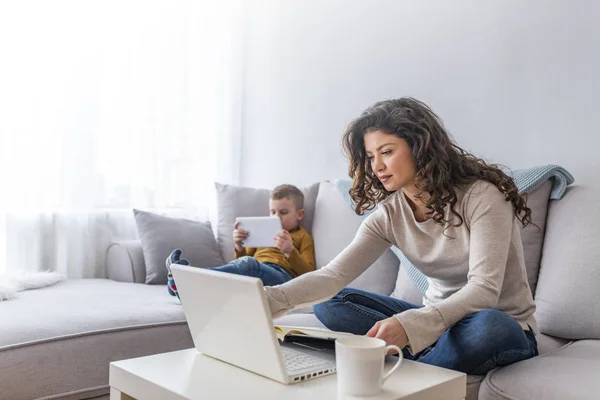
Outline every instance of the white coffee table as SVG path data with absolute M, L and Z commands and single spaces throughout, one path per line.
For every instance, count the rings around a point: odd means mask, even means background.
M 200 354 L 194 348 L 185 350 L 114 362 L 110 363 L 110 400 L 151 399 L 169 400 L 176 399 L 268 399 L 286 400 L 325 399 L 353 399 L 353 397 L 338 395 L 335 374 L 291 385 L 285 385 Z M 407 360 L 386 382 L 380 395 L 368 397 L 369 400 L 407 399 L 414 400 L 460 400 L 466 397 L 466 374 Z M 393 362 L 386 362 L 386 372 L 392 366 Z

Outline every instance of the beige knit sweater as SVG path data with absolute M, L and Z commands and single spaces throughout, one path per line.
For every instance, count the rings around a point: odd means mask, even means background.
M 443 233 L 444 227 L 430 219 L 418 223 L 403 192 L 399 190 L 380 203 L 378 209 L 365 219 L 351 244 L 327 265 L 313 272 L 307 273 L 284 284 L 264 289 L 273 316 L 278 317 L 295 308 L 318 303 L 331 298 L 363 272 L 392 245 L 396 245 L 413 264 L 428 278 L 429 286 L 425 294 L 423 308 L 409 310 L 395 315 L 403 326 L 409 339 L 411 352 L 416 353 L 436 342 L 443 333 L 467 315 L 486 309 L 496 309 L 510 315 L 525 329 L 537 330 L 534 316 L 535 304 L 528 284 L 519 227 L 511 203 L 506 201 L 503 194 L 491 183 L 481 180 L 468 187 L 457 187 L 458 202 L 455 207 L 465 221 L 460 227 L 450 227 Z M 445 213 L 446 219 L 457 220 L 447 209 Z

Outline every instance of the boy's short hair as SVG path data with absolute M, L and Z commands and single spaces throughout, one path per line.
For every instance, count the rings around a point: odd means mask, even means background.
M 295 186 L 287 184 L 283 184 L 278 186 L 272 190 L 271 195 L 271 200 L 279 200 L 283 198 L 287 198 L 291 200 L 294 204 L 297 210 L 300 210 L 304 208 L 304 194 Z

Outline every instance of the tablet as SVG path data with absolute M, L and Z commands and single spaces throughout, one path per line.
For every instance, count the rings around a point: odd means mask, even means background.
M 239 222 L 238 229 L 242 229 L 248 231 L 248 237 L 241 243 L 245 247 L 249 247 L 253 248 L 260 247 L 275 247 L 274 237 L 283 230 L 280 218 L 278 217 L 238 217 L 235 222 Z

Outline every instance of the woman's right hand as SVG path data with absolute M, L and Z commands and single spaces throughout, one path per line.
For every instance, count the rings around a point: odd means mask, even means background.
M 234 225 L 233 238 L 234 243 L 236 251 L 240 252 L 243 250 L 243 246 L 242 242 L 248 237 L 248 231 L 242 229 L 238 229 L 240 223 L 236 221 Z

